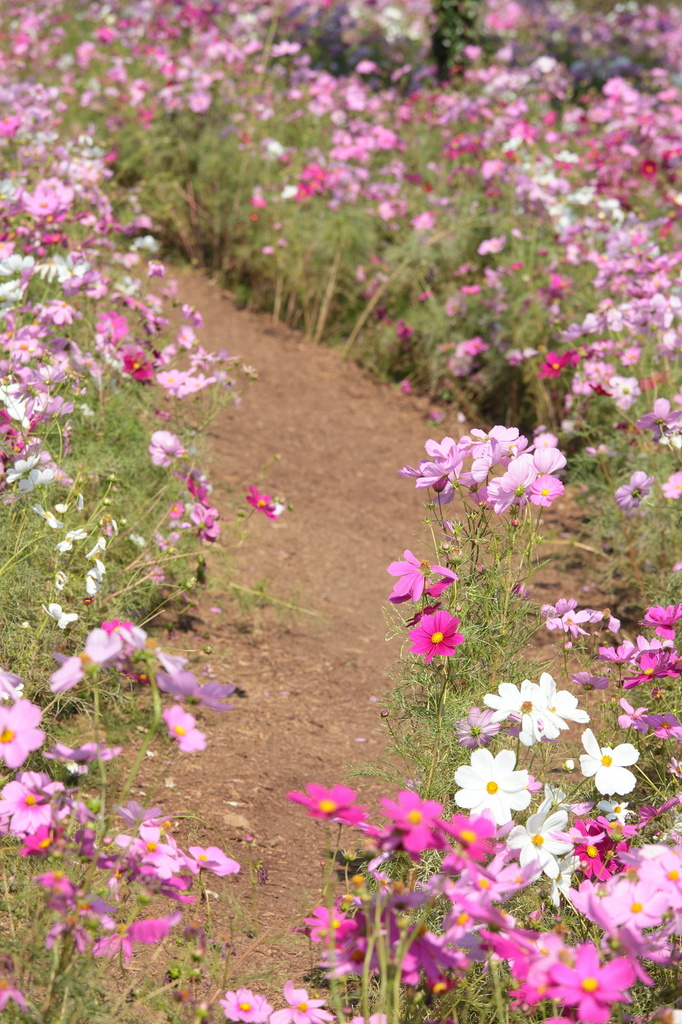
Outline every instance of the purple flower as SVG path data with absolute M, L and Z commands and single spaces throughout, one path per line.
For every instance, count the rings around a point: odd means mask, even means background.
M 223 685 L 216 682 L 210 682 L 200 687 L 196 677 L 189 671 L 180 671 L 172 675 L 162 672 L 158 673 L 156 679 L 159 689 L 171 694 L 181 701 L 186 699 L 200 703 L 217 711 L 225 711 L 234 706 L 222 703 L 223 699 L 234 692 L 235 688 L 231 683 Z
M 682 422 L 682 411 L 678 411 L 670 412 L 671 406 L 669 400 L 664 398 L 659 398 L 654 402 L 653 411 L 646 414 L 638 420 L 636 425 L 641 429 L 649 429 L 653 430 L 653 440 L 659 440 L 667 427 L 676 426 Z
M 643 498 L 649 494 L 655 478 L 647 476 L 645 472 L 640 470 L 633 473 L 628 484 L 624 485 L 618 488 L 615 493 L 615 499 L 618 506 L 623 510 L 627 510 L 635 508 L 639 506 Z
M 467 718 L 456 723 L 455 731 L 461 745 L 468 749 L 472 749 L 485 746 L 495 734 L 501 730 L 501 724 L 492 722 L 492 718 L 494 713 L 492 709 L 486 709 L 482 711 L 477 707 L 472 707 L 469 712 Z

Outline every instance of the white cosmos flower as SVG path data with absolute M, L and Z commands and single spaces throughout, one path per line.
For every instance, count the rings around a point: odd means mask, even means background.
M 605 815 L 611 821 L 617 821 L 622 824 L 626 823 L 628 817 L 634 813 L 628 809 L 629 805 L 628 802 L 622 801 L 615 802 L 609 801 L 600 801 L 597 806 Z
M 52 483 L 55 476 L 54 472 L 51 468 L 39 469 L 35 468 L 30 470 L 26 476 L 19 480 L 18 485 L 19 492 L 29 493 L 34 490 L 36 486 Z
M 96 560 L 95 566 L 89 570 L 86 576 L 86 590 L 89 596 L 93 596 L 97 594 L 101 588 L 101 584 L 106 570 L 104 565 L 100 560 Z
M 559 872 L 556 878 L 552 879 L 550 895 L 553 903 L 557 908 L 560 904 L 560 895 L 562 895 L 571 903 L 570 892 L 572 885 L 573 874 L 580 866 L 580 859 L 574 855 L 569 857 L 561 858 L 558 862 Z
M 455 782 L 460 788 L 455 795 L 455 801 L 459 807 L 468 809 L 480 814 L 487 810 L 491 812 L 496 823 L 501 826 L 512 820 L 511 810 L 519 811 L 527 808 L 531 800 L 531 795 L 527 788 L 528 784 L 528 773 L 525 769 L 515 771 L 516 755 L 512 750 L 503 750 L 494 757 L 488 749 L 478 749 L 472 752 L 470 765 L 461 766 L 455 773 Z
M 544 692 L 540 687 L 529 680 L 523 680 L 519 687 L 509 683 L 502 683 L 498 688 L 498 695 L 488 694 L 484 695 L 484 703 L 493 710 L 492 723 L 499 723 L 511 716 L 522 723 L 519 738 L 525 746 L 530 746 L 544 738 L 549 739 L 557 739 L 560 733 L 560 728 L 549 711 Z
M 551 797 L 542 803 L 535 814 L 528 818 L 525 826 L 517 825 L 511 831 L 507 839 L 507 847 L 520 850 L 520 862 L 522 867 L 535 863 L 551 879 L 557 878 L 560 872 L 558 858 L 572 850 L 573 844 L 563 831 L 568 821 L 567 811 L 560 810 L 549 813 L 552 802 Z
M 62 553 L 64 553 L 73 549 L 73 542 L 87 538 L 87 532 L 80 528 L 66 532 L 64 539 L 55 545 L 56 550 Z
M 60 629 L 64 629 L 72 622 L 76 621 L 79 617 L 77 613 L 67 613 L 63 611 L 61 605 L 55 603 L 51 603 L 47 607 L 43 605 L 43 610 L 56 621 Z
M 24 459 L 20 459 L 15 462 L 13 468 L 7 472 L 6 478 L 8 483 L 13 483 L 36 466 L 40 461 L 40 455 L 32 455 Z
M 543 694 L 551 720 L 560 730 L 569 729 L 566 720 L 584 724 L 591 720 L 588 712 L 578 707 L 577 697 L 568 691 L 562 690 L 557 692 L 555 679 L 547 672 L 541 674 L 539 681 L 539 687 Z
M 106 540 L 104 537 L 100 537 L 90 552 L 87 553 L 85 557 L 88 559 L 97 558 L 98 554 L 106 548 Z
M 67 582 L 67 578 L 66 574 L 62 571 L 58 571 L 56 574 L 54 583 L 56 588 L 60 591 L 62 591 Z
M 38 504 L 38 505 L 31 506 L 33 511 L 34 511 L 46 521 L 51 528 L 58 529 L 63 527 L 63 523 L 55 518 L 55 514 L 48 510 L 44 510 L 42 506 Z
M 630 743 L 620 744 L 613 748 L 607 747 L 601 748 L 590 728 L 581 734 L 583 745 L 587 753 L 580 756 L 581 772 L 587 777 L 594 777 L 596 789 L 603 795 L 631 793 L 636 783 L 636 776 L 627 768 L 636 763 L 640 755 L 639 751 Z

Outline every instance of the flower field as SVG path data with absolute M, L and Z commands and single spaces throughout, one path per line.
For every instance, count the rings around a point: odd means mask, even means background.
M 2 834 L 0 1010 L 8 1020 L 63 1024 L 129 1021 L 383 1024 L 682 1021 L 682 726 L 679 693 L 682 607 L 682 12 L 633 3 L 598 10 L 551 2 L 491 0 L 461 30 L 448 71 L 433 64 L 439 5 L 420 0 L 357 4 L 331 0 L 149 0 L 72 5 L 60 0 L 0 1 L 0 516 L 0 830 Z M 259 869 L 238 862 L 213 822 L 208 846 L 175 828 L 163 807 L 139 804 L 139 780 L 153 743 L 181 764 L 211 756 L 213 714 L 239 715 L 233 683 L 200 670 L 198 654 L 174 628 L 206 585 L 208 552 L 250 544 L 249 525 L 278 529 L 292 513 L 283 497 L 251 482 L 219 508 L 208 473 L 212 424 L 225 408 L 248 404 L 259 375 L 236 354 L 203 343 L 204 319 L 174 280 L 172 262 L 182 259 L 210 274 L 243 305 L 303 333 L 308 346 L 329 343 L 400 395 L 418 395 L 431 409 L 423 457 L 409 450 L 394 471 L 424 498 L 423 519 L 405 523 L 405 547 L 386 568 L 387 631 L 403 645 L 400 664 L 382 700 L 386 753 L 332 786 L 304 777 L 285 797 L 318 822 L 325 855 L 319 899 L 297 923 L 296 933 L 312 954 L 308 973 L 295 961 L 283 989 L 253 982 L 211 910 L 216 880 L 252 872 L 255 904 Z M 559 508 L 579 509 L 579 548 L 592 556 L 610 607 L 587 607 L 585 579 L 571 572 L 551 594 L 537 589 Z M 366 516 L 381 516 L 381 495 L 368 486 Z M 383 795 L 362 795 L 368 775 Z M 442 437 L 444 417 L 462 428 Z M 258 595 L 229 577 L 226 588 Z

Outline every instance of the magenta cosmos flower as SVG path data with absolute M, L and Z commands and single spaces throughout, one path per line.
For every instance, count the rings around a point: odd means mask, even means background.
M 274 1010 L 265 997 L 254 993 L 250 989 L 241 988 L 235 991 L 227 991 L 224 998 L 219 1001 L 224 1010 L 227 1020 L 235 1022 L 246 1022 L 246 1024 L 264 1024 Z
M 192 715 L 184 711 L 180 705 L 175 705 L 163 711 L 163 717 L 166 723 L 170 737 L 177 739 L 180 751 L 187 753 L 205 749 L 206 745 L 205 734 L 195 728 L 196 720 Z
M 320 1008 L 324 1005 L 324 1000 L 310 999 L 306 989 L 295 989 L 292 981 L 288 981 L 284 986 L 283 992 L 286 1000 L 290 1004 L 288 1008 L 275 1011 L 270 1017 L 270 1024 L 320 1024 L 334 1019 L 332 1014 Z
M 45 732 L 38 727 L 42 714 L 41 708 L 22 698 L 9 708 L 0 707 L 0 758 L 4 758 L 7 768 L 17 768 L 25 762 L 29 753 L 39 748 L 45 740 Z
M 398 844 L 389 840 L 389 849 L 397 848 L 405 850 L 415 861 L 424 850 L 444 848 L 444 844 L 439 832 L 440 825 L 439 821 L 443 808 L 439 802 L 428 800 L 422 800 L 418 794 L 411 790 L 405 790 L 398 793 L 396 802 L 386 798 L 381 798 L 380 802 L 384 808 L 384 813 L 393 820 L 391 839 L 398 840 Z
M 287 794 L 288 799 L 307 808 L 310 816 L 331 820 L 335 820 L 351 825 L 355 825 L 367 818 L 367 811 L 365 807 L 354 803 L 357 794 L 352 789 L 338 784 L 329 789 L 319 784 L 311 783 L 306 786 L 307 793 L 292 791 Z
M 421 619 L 418 626 L 410 631 L 410 639 L 412 640 L 411 653 L 425 654 L 425 663 L 430 663 L 435 655 L 449 656 L 454 652 L 454 648 L 464 642 L 464 636 L 456 631 L 459 625 L 459 619 L 450 615 L 448 611 L 442 610 L 432 615 L 424 615 Z
M 611 1017 L 611 1004 L 618 1002 L 630 1003 L 631 999 L 625 990 L 635 982 L 635 971 L 626 958 L 622 957 L 611 961 L 601 967 L 596 947 L 590 942 L 577 947 L 574 968 L 558 961 L 550 967 L 549 976 L 551 984 L 547 992 L 548 997 L 560 1000 L 566 1006 L 577 1006 L 577 1020 L 589 1024 L 605 1024 Z

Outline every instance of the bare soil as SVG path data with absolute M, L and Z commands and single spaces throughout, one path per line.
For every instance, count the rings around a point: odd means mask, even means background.
M 210 350 L 225 348 L 258 370 L 259 378 L 240 407 L 231 407 L 215 420 L 210 431 L 207 472 L 214 485 L 213 502 L 222 511 L 245 506 L 246 486 L 251 483 L 294 504 L 277 522 L 255 514 L 245 546 L 233 554 L 229 577 L 224 555 L 210 557 L 208 586 L 193 614 L 193 636 L 178 638 L 178 646 L 199 647 L 209 641 L 214 653 L 205 656 L 219 681 L 233 683 L 242 693 L 231 712 L 201 716 L 210 743 L 206 752 L 183 757 L 167 768 L 151 761 L 141 789 L 171 814 L 191 811 L 203 820 L 190 829 L 193 840 L 208 845 L 223 840 L 243 866 L 241 876 L 211 880 L 211 910 L 234 935 L 235 967 L 268 971 L 272 980 L 304 974 L 309 963 L 306 942 L 299 935 L 284 939 L 313 905 L 319 890 L 326 829 L 285 797 L 311 781 L 329 785 L 346 780 L 348 767 L 380 757 L 386 739 L 377 699 L 387 686 L 400 654 L 399 640 L 386 642 L 387 564 L 418 543 L 423 509 L 412 484 L 398 476 L 397 469 L 420 458 L 425 438 L 463 431 L 454 411 L 441 423 L 430 422 L 428 402 L 372 381 L 336 351 L 303 342 L 303 337 L 264 317 L 241 311 L 210 281 L 186 270 L 177 275 L 182 297 L 201 311 L 206 325 L 200 340 Z M 241 611 L 227 581 L 254 589 L 266 578 L 268 592 L 313 614 L 258 608 Z M 554 567 L 539 579 L 539 600 L 549 600 L 564 593 L 567 578 Z M 580 517 L 575 507 L 554 514 L 553 533 L 575 532 Z M 239 895 L 247 916 L 229 917 L 233 895 Z M 371 803 L 378 790 L 368 781 L 362 797 Z M 184 842 L 188 824 L 180 822 L 176 833 Z

